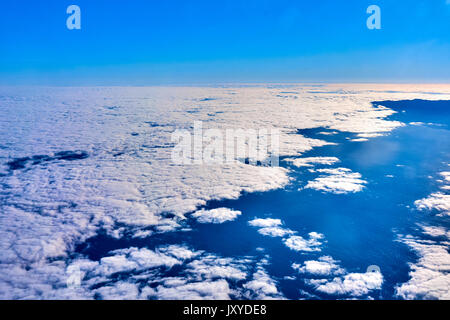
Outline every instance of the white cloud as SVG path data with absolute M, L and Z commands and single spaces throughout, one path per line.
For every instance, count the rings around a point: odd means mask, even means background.
M 241 215 L 241 211 L 233 210 L 226 208 L 218 208 L 216 209 L 206 210 L 202 209 L 197 211 L 192 214 L 192 217 L 196 218 L 198 222 L 203 223 L 211 223 L 218 224 L 234 220 L 240 215 Z
M 243 285 L 244 288 L 249 290 L 245 294 L 248 300 L 249 299 L 265 300 L 270 299 L 280 299 L 284 296 L 279 292 L 277 288 L 276 283 L 267 273 L 262 267 L 258 267 L 257 271 L 253 275 L 253 279 Z
M 273 237 L 283 237 L 287 235 L 293 234 L 296 232 L 289 229 L 282 227 L 282 222 L 280 219 L 264 218 L 266 219 L 257 218 L 248 222 L 249 226 L 258 227 L 258 232 L 263 235 Z
M 414 203 L 419 210 L 434 210 L 441 211 L 441 215 L 450 215 L 450 195 L 442 193 L 443 192 L 437 192 L 432 194 L 426 198 L 415 201 Z
M 364 142 L 369 140 L 366 138 L 353 138 L 355 139 L 350 139 L 351 142 Z
M 213 166 L 176 166 L 171 162 L 171 134 L 177 128 L 189 129 L 193 121 L 204 121 L 205 126 L 224 128 L 280 128 L 280 150 L 282 156 L 297 157 L 317 146 L 327 145 L 327 141 L 307 138 L 297 133 L 297 129 L 325 127 L 333 131 L 339 130 L 358 134 L 388 132 L 403 124 L 385 119 L 395 112 L 386 108 L 374 108 L 370 101 L 421 98 L 433 100 L 438 96 L 419 92 L 448 93 L 439 96 L 439 99 L 447 99 L 449 92 L 445 86 L 398 85 L 397 94 L 391 85 L 328 85 L 320 89 L 329 94 L 308 93 L 309 88 L 298 85 L 298 99 L 280 99 L 275 95 L 284 88 L 238 87 L 232 89 L 235 94 L 229 95 L 230 88 L 158 87 L 134 88 L 21 88 L 21 87 L 0 87 L 0 97 L 5 108 L 0 108 L 0 119 L 2 119 L 5 130 L 0 130 L 0 141 L 8 141 L 2 146 L 0 192 L 2 195 L 0 233 L 0 298 L 92 298 L 92 290 L 69 291 L 65 288 L 67 266 L 70 264 L 75 246 L 96 235 L 101 228 L 109 235 L 119 239 L 126 231 L 144 237 L 186 228 L 185 215 L 215 199 L 237 199 L 243 192 L 261 192 L 284 187 L 289 183 L 289 170 L 280 167 L 259 167 L 240 163 Z M 27 162 L 27 170 L 16 170 L 12 173 L 4 163 L 17 158 L 46 155 L 52 160 L 43 165 Z M 123 258 L 106 259 L 101 267 L 113 271 L 140 267 L 138 260 L 125 261 Z M 53 156 L 60 151 L 84 150 L 89 157 L 75 161 L 60 161 Z M 167 262 L 180 259 L 162 251 L 150 254 L 155 260 L 165 258 Z M 197 109 L 199 97 L 212 96 L 218 99 Z M 343 95 L 340 90 L 345 87 L 352 90 L 352 95 Z M 122 253 L 126 260 L 130 260 L 131 253 Z M 151 229 L 153 233 L 139 231 Z
M 449 252 L 450 244 L 447 239 L 450 239 L 450 231 L 445 226 L 419 225 L 425 235 L 433 237 L 433 240 L 424 240 L 419 236 L 414 237 L 410 235 L 404 236 L 400 236 L 399 240 L 409 246 L 418 256 L 418 261 L 410 263 L 410 280 L 404 283 L 397 285 L 396 294 L 400 297 L 406 299 L 450 299 L 450 256 Z M 436 210 L 440 212 L 439 217 L 448 217 L 450 214 L 450 196 L 442 192 L 434 192 L 426 198 L 415 201 L 414 203 L 419 210 Z M 442 184 L 441 189 L 446 189 L 449 185 L 450 173 L 446 171 L 439 173 L 444 179 L 436 181 Z M 440 238 L 444 238 L 443 242 Z
M 168 255 L 170 255 L 180 260 L 184 260 L 191 259 L 195 257 L 196 257 L 202 253 L 202 251 L 194 251 L 190 249 L 185 246 L 175 245 L 169 245 L 167 246 L 160 247 L 159 246 L 158 251 Z
M 433 242 L 420 240 L 410 236 L 407 236 L 400 239 L 400 240 L 414 250 L 419 256 L 419 260 L 415 263 L 410 264 L 411 270 L 409 274 L 411 278 L 405 283 L 399 284 L 396 289 L 396 294 L 400 297 L 406 299 L 439 299 L 450 300 L 450 257 L 448 244 L 440 244 Z
M 175 265 L 180 264 L 186 259 L 190 259 L 201 253 L 197 252 L 194 252 L 184 247 L 172 245 L 168 247 L 162 247 L 154 251 L 146 248 L 131 248 L 112 251 L 110 256 L 105 257 L 100 260 L 99 265 L 94 271 L 94 273 L 104 276 L 119 272 L 128 272 L 161 267 L 171 268 Z
M 335 157 L 304 157 L 306 158 L 287 159 L 284 161 L 291 162 L 294 166 L 299 167 L 313 167 L 315 163 L 316 164 L 325 165 L 331 165 L 337 162 L 339 162 L 339 159 Z
M 443 227 L 433 226 L 422 226 L 423 232 L 425 234 L 434 237 L 445 237 L 448 239 L 450 239 L 450 232 L 447 228 Z
M 118 282 L 113 285 L 109 286 L 105 286 L 100 288 L 95 291 L 102 299 L 107 300 L 135 300 L 139 298 L 139 292 L 137 287 L 135 283 L 122 282 Z
M 264 218 L 265 219 L 259 218 L 255 218 L 255 219 L 248 222 L 251 226 L 264 228 L 267 227 L 276 227 L 282 225 L 282 221 L 280 219 Z
M 291 230 L 279 227 L 264 227 L 266 228 L 262 228 L 258 229 L 258 232 L 263 235 L 273 237 L 283 237 L 290 234 L 294 234 L 295 232 Z
M 323 244 L 321 240 L 325 237 L 323 235 L 315 232 L 310 232 L 308 240 L 300 236 L 293 235 L 284 240 L 284 244 L 289 248 L 295 251 L 301 251 L 308 252 L 317 251 L 321 251 L 320 246 Z
M 440 172 L 440 175 L 445 179 L 443 180 L 447 183 L 450 183 L 450 171 L 442 171 L 444 172 Z
M 247 275 L 246 270 L 245 263 L 252 262 L 247 260 L 243 261 L 235 261 L 230 258 L 219 258 L 215 256 L 208 256 L 201 259 L 190 262 L 187 266 L 188 271 L 194 274 L 198 278 L 204 278 L 208 279 L 221 278 L 240 280 L 245 279 Z
M 172 286 L 168 281 L 163 285 L 158 286 L 154 289 L 153 294 L 149 294 L 146 298 L 152 297 L 163 300 L 227 300 L 231 299 L 230 295 L 232 291 L 229 286 L 228 282 L 222 279 L 222 280 L 186 283 L 182 280 L 176 283 L 172 283 Z
M 325 135 L 334 135 L 340 133 L 336 131 L 326 132 L 328 131 L 321 131 L 323 132 L 319 132 L 318 134 Z
M 329 256 L 324 256 L 316 260 L 311 260 L 305 261 L 302 265 L 294 263 L 292 266 L 292 268 L 300 273 L 304 273 L 312 275 L 321 276 L 339 275 L 345 273 L 345 270 L 341 268 L 333 258 Z
M 102 299 L 232 299 L 249 297 L 267 299 L 283 296 L 278 290 L 276 282 L 264 271 L 262 264 L 268 263 L 267 259 L 257 261 L 250 257 L 238 258 L 225 258 L 201 251 L 194 251 L 184 246 L 178 245 L 169 245 L 150 250 L 146 248 L 131 248 L 112 251 L 109 256 L 101 259 L 98 263 L 84 259 L 75 260 L 71 265 L 71 269 L 81 270 L 83 276 L 81 291 L 93 286 L 98 287 L 90 293 Z M 175 272 L 176 276 L 167 276 L 167 270 L 175 265 L 179 267 Z M 123 276 L 119 278 L 115 277 L 116 272 L 128 273 L 126 281 L 122 280 Z M 249 273 L 255 266 L 258 271 L 254 273 Z
M 316 169 L 317 172 L 326 174 L 327 175 L 322 175 L 312 181 L 309 181 L 305 188 L 309 188 L 321 191 L 334 193 L 338 194 L 351 193 L 362 191 L 367 181 L 361 179 L 361 174 L 352 172 L 349 168 L 337 168 L 333 169 Z
M 378 133 L 374 132 L 376 133 L 359 133 L 357 136 L 361 138 L 370 138 L 383 136 L 386 134 L 382 133 Z
M 349 273 L 341 277 L 336 277 L 331 280 L 321 279 L 323 280 L 306 280 L 307 283 L 315 287 L 317 291 L 332 295 L 340 295 L 361 296 L 369 294 L 373 290 L 380 290 L 383 283 L 383 275 L 379 272 L 369 272 L 365 273 Z

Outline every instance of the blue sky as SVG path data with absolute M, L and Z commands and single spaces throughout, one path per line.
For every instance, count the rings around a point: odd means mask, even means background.
M 392 0 L 388 1 L 370 0 L 322 0 L 318 1 L 284 0 L 237 0 L 221 1 L 135 0 L 131 1 L 89 0 L 54 1 L 50 0 L 3 1 L 0 6 L 0 84 L 111 85 L 184 84 L 234 82 L 274 82 L 287 81 L 310 82 L 450 82 L 450 0 Z M 377 4 L 381 9 L 382 30 L 369 30 L 366 26 L 367 6 Z M 81 30 L 68 30 L 66 26 L 67 6 L 75 4 L 81 8 Z

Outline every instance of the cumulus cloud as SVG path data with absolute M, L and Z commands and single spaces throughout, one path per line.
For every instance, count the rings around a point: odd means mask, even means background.
M 307 239 L 300 236 L 295 235 L 297 232 L 284 227 L 282 221 L 279 219 L 266 218 L 264 219 L 260 218 L 256 218 L 248 222 L 250 226 L 258 227 L 258 232 L 263 235 L 273 237 L 278 237 L 282 238 L 283 243 L 289 248 L 296 251 L 310 252 L 313 251 L 321 251 L 320 247 L 322 244 L 325 235 L 315 232 L 310 232 Z
M 373 290 L 380 290 L 383 283 L 383 275 L 379 272 L 367 272 L 365 273 L 349 273 L 341 277 L 336 277 L 332 280 L 320 279 L 318 280 L 314 279 L 306 280 L 307 283 L 315 287 L 316 290 L 330 295 L 340 295 L 361 296 L 369 294 Z
M 444 172 L 440 172 L 440 174 L 444 179 L 444 181 L 450 183 L 450 171 L 442 171 Z
M 325 237 L 323 235 L 315 232 L 310 232 L 308 240 L 300 236 L 294 235 L 284 239 L 284 244 L 289 248 L 295 251 L 301 251 L 306 252 L 319 251 L 321 250 L 320 246 L 323 244 L 321 240 Z
M 419 210 L 436 210 L 441 212 L 441 215 L 450 215 L 450 195 L 442 193 L 443 192 L 436 192 L 423 199 L 417 200 L 414 203 Z
M 105 300 L 135 300 L 139 298 L 139 292 L 138 288 L 135 283 L 132 283 L 120 281 L 113 285 L 107 286 L 102 287 L 96 290 L 97 296 Z
M 296 263 L 292 264 L 292 268 L 300 273 L 304 273 L 317 276 L 322 276 L 339 275 L 345 273 L 345 270 L 340 267 L 337 262 L 332 257 L 328 256 L 324 256 L 316 260 L 309 260 L 304 262 L 303 265 Z
M 418 210 L 435 210 L 439 212 L 439 216 L 450 216 L 450 195 L 445 191 L 450 189 L 450 172 L 444 171 L 438 174 L 443 178 L 436 181 L 441 184 L 440 188 L 444 191 L 440 192 L 435 192 L 425 198 L 417 200 L 414 203 Z
M 283 237 L 287 235 L 294 234 L 295 232 L 289 229 L 282 227 L 282 223 L 280 219 L 265 218 L 265 219 L 257 218 L 248 222 L 250 226 L 257 227 L 259 233 L 266 236 L 275 237 Z
M 192 273 L 198 278 L 205 278 L 209 279 L 220 278 L 239 280 L 245 279 L 247 276 L 247 267 L 244 265 L 251 262 L 251 260 L 237 260 L 229 258 L 220 258 L 216 256 L 210 255 L 198 260 L 194 260 L 187 265 L 187 270 Z
M 104 257 L 100 260 L 98 267 L 95 268 L 94 273 L 101 275 L 109 275 L 120 272 L 128 272 L 161 267 L 170 268 L 178 264 L 182 264 L 184 260 L 193 258 L 201 253 L 199 252 L 194 252 L 182 246 L 170 245 L 172 246 L 162 247 L 155 250 L 150 250 L 146 248 L 129 248 L 112 251 L 110 256 Z
M 257 270 L 253 275 L 252 280 L 244 284 L 243 287 L 248 290 L 244 295 L 249 299 L 267 300 L 268 299 L 280 299 L 284 296 L 279 292 L 277 288 L 276 283 L 267 273 L 260 265 Z
M 308 278 L 304 279 L 305 283 L 313 288 L 317 292 L 324 293 L 329 295 L 340 296 L 351 298 L 366 296 L 374 290 L 380 290 L 384 281 L 383 276 L 379 270 L 372 271 L 372 270 L 363 273 L 349 272 L 340 266 L 338 261 L 329 256 L 323 256 L 315 260 L 309 260 L 305 261 L 301 264 L 297 263 L 292 264 L 292 268 L 301 274 L 305 274 Z M 305 292 L 305 296 L 315 296 Z
M 218 224 L 234 220 L 240 215 L 241 215 L 241 211 L 233 210 L 226 208 L 218 208 L 216 209 L 206 210 L 202 209 L 197 211 L 192 214 L 192 217 L 196 218 L 198 222 L 203 223 L 211 223 Z
M 263 235 L 273 237 L 283 237 L 290 234 L 294 234 L 295 232 L 291 230 L 285 228 L 277 227 L 265 227 L 267 228 L 262 228 L 258 229 L 258 232 Z
M 162 285 L 157 286 L 154 290 L 147 291 L 147 298 L 157 298 L 163 300 L 229 300 L 232 292 L 227 281 L 222 279 L 220 280 L 187 283 L 181 279 L 178 281 L 167 281 Z
M 74 260 L 69 266 L 69 270 L 77 270 L 81 275 L 80 287 L 67 292 L 71 298 L 75 298 L 75 292 L 79 292 L 81 297 L 88 296 L 100 299 L 233 299 L 250 298 L 267 299 L 283 297 L 277 287 L 277 283 L 264 270 L 263 265 L 268 263 L 267 257 L 259 261 L 251 257 L 233 258 L 226 258 L 202 251 L 195 251 L 183 245 L 159 246 L 153 250 L 146 248 L 129 248 L 112 251 L 97 262 L 83 258 Z
M 317 178 L 312 181 L 309 181 L 305 188 L 309 188 L 321 191 L 334 193 L 338 194 L 353 193 L 361 191 L 364 187 L 367 181 L 361 179 L 361 174 L 353 172 L 347 168 L 336 168 L 334 169 L 320 169 L 314 170 L 325 175 L 321 175 Z
M 423 233 L 432 237 L 445 237 L 446 239 L 450 239 L 450 232 L 447 228 L 440 226 L 421 226 L 423 230 Z
M 255 219 L 248 222 L 251 226 L 263 228 L 268 227 L 276 227 L 282 225 L 282 221 L 280 219 L 264 218 L 255 218 Z

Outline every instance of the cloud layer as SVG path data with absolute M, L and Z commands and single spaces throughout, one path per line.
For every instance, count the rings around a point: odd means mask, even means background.
M 298 99 L 287 99 L 278 96 L 287 88 L 260 86 L 213 87 L 69 88 L 0 87 L 0 142 L 0 236 L 0 298 L 26 299 L 113 298 L 175 298 L 280 297 L 265 274 L 261 264 L 250 272 L 242 261 L 227 261 L 228 265 L 212 264 L 205 255 L 182 246 L 153 249 L 131 247 L 109 253 L 96 262 L 75 253 L 75 247 L 101 231 L 118 240 L 126 235 L 150 238 L 159 233 L 183 231 L 190 228 L 189 213 L 198 212 L 197 219 L 211 223 L 231 221 L 239 216 L 237 212 L 223 209 L 213 212 L 199 211 L 209 200 L 236 199 L 244 192 L 262 192 L 282 188 L 291 183 L 290 170 L 280 167 L 262 167 L 239 162 L 221 165 L 178 165 L 171 162 L 172 147 L 171 134 L 176 129 L 190 130 L 194 121 L 203 121 L 205 128 L 276 128 L 280 130 L 280 155 L 293 158 L 317 147 L 329 144 L 325 139 L 313 139 L 302 136 L 297 130 L 303 128 L 322 128 L 368 135 L 388 132 L 404 124 L 385 119 L 395 112 L 387 108 L 372 106 L 371 101 L 414 98 L 436 99 L 436 95 L 416 93 L 434 89 L 403 85 L 396 93 L 391 86 L 353 85 L 343 92 L 341 86 L 324 86 L 313 93 L 308 85 L 294 87 Z M 345 169 L 329 169 L 338 171 L 317 171 L 322 176 L 311 182 L 310 187 L 322 191 L 339 193 L 360 191 L 365 183 L 358 174 Z M 324 239 L 315 234 L 299 236 L 281 224 L 263 227 L 256 226 L 261 234 L 279 238 L 293 250 L 317 251 Z M 84 279 L 80 287 L 70 289 L 65 281 L 78 270 Z M 164 274 L 164 270 L 180 267 L 186 273 L 175 276 Z M 247 277 L 238 281 L 249 284 L 238 289 L 232 274 L 240 277 L 245 272 Z M 188 266 L 192 259 L 202 260 Z M 267 286 L 255 281 L 262 281 L 266 280 Z M 215 96 L 213 101 L 203 99 Z

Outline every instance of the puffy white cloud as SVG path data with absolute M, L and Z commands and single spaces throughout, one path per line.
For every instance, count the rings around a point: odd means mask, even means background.
M 440 226 L 422 226 L 423 232 L 425 234 L 434 237 L 444 237 L 448 239 L 450 239 L 450 232 L 447 228 Z
M 284 244 L 289 248 L 295 251 L 311 252 L 314 251 L 321 251 L 320 246 L 323 244 L 321 240 L 325 237 L 323 235 L 315 232 L 308 233 L 309 237 L 310 238 L 306 239 L 300 236 L 294 235 L 284 239 Z
M 440 188 L 445 191 L 441 192 L 437 192 L 433 193 L 427 197 L 414 202 L 415 206 L 420 210 L 433 210 L 440 211 L 440 216 L 450 216 L 450 196 L 446 190 L 450 190 L 450 172 L 444 171 L 438 174 L 444 178 L 436 180 L 441 184 Z
M 321 175 L 317 178 L 312 181 L 309 181 L 305 188 L 309 188 L 321 191 L 334 193 L 338 194 L 351 193 L 358 192 L 362 190 L 367 181 L 361 179 L 361 174 L 353 172 L 347 168 L 336 168 L 334 169 L 320 169 L 314 170 L 318 172 L 326 174 L 327 175 Z
M 264 227 L 266 228 L 262 228 L 258 229 L 258 232 L 263 235 L 273 237 L 283 237 L 290 234 L 294 234 L 295 232 L 291 230 L 279 227 Z
M 243 287 L 248 290 L 244 295 L 249 299 L 267 300 L 268 299 L 280 299 L 284 296 L 279 292 L 277 288 L 276 283 L 267 273 L 260 265 L 257 270 L 253 275 L 252 280 L 244 284 Z
M 276 227 L 282 225 L 282 221 L 280 219 L 264 218 L 255 218 L 255 219 L 248 222 L 251 226 L 263 228 L 268 227 Z
M 159 268 L 170 268 L 176 265 L 182 264 L 185 260 L 189 260 L 201 254 L 201 251 L 193 251 L 183 246 L 174 245 L 160 247 L 154 250 L 150 250 L 146 248 L 134 248 L 134 247 L 112 251 L 108 256 L 101 258 L 99 262 L 92 262 L 84 260 L 75 260 L 70 266 L 79 268 L 85 272 L 89 272 L 91 276 L 100 277 L 107 277 L 119 272 L 137 272 L 150 269 Z
M 300 273 L 304 273 L 312 275 L 321 276 L 339 275 L 345 273 L 345 270 L 341 268 L 333 258 L 329 256 L 324 256 L 316 260 L 309 260 L 304 262 L 303 265 L 294 263 L 292 266 L 292 268 Z
M 214 256 L 208 256 L 201 259 L 190 262 L 187 266 L 188 271 L 194 274 L 198 278 L 204 278 L 208 279 L 221 278 L 240 280 L 247 278 L 247 269 L 245 264 L 252 262 L 249 260 L 236 260 L 229 258 L 221 258 Z
M 332 295 L 340 295 L 361 296 L 369 294 L 373 290 L 380 290 L 383 283 L 383 275 L 379 272 L 368 272 L 364 273 L 349 273 L 341 277 L 336 277 L 331 280 L 322 279 L 320 280 L 304 280 L 309 284 L 315 287 L 317 291 Z
M 289 229 L 282 227 L 282 222 L 280 219 L 264 218 L 265 219 L 260 218 L 256 218 L 248 222 L 249 226 L 258 227 L 258 232 L 263 235 L 273 237 L 284 237 L 284 236 L 293 234 L 296 232 Z
M 283 237 L 287 235 L 293 234 L 296 232 L 283 227 L 282 228 L 282 223 L 280 219 L 264 218 L 266 219 L 256 218 L 247 223 L 253 227 L 257 227 L 259 233 L 265 236 L 274 237 Z
M 320 246 L 322 245 L 322 241 L 321 241 L 324 237 L 324 235 L 316 232 L 310 232 L 308 235 L 308 239 L 295 235 L 296 231 L 291 230 L 284 227 L 282 221 L 279 219 L 266 218 L 264 219 L 260 218 L 256 218 L 248 222 L 250 226 L 258 227 L 258 232 L 263 235 L 267 236 L 276 237 L 281 237 L 284 244 L 289 248 L 296 251 L 321 251 Z
M 192 214 L 192 217 L 196 218 L 198 222 L 203 223 L 211 223 L 218 224 L 234 220 L 240 215 L 241 215 L 241 211 L 236 210 L 232 210 L 228 208 L 219 208 L 215 209 L 207 210 L 202 209 L 197 211 Z
M 180 260 L 184 260 L 191 259 L 195 257 L 196 257 L 202 253 L 202 251 L 194 251 L 185 246 L 177 245 L 169 245 L 167 246 L 163 246 L 158 248 L 158 251 L 163 253 L 167 255 L 170 255 Z
M 139 298 L 139 291 L 137 285 L 134 283 L 123 282 L 121 281 L 109 286 L 104 286 L 96 290 L 97 297 L 106 300 L 135 300 Z
M 157 286 L 154 290 L 148 292 L 146 298 L 155 298 L 163 300 L 227 300 L 231 299 L 232 290 L 230 288 L 228 282 L 222 279 L 223 280 L 206 281 L 187 283 L 183 280 L 173 281 L 175 282 L 167 281 L 162 285 Z
M 367 299 L 372 298 L 367 296 L 372 290 L 380 290 L 384 281 L 383 276 L 379 270 L 371 270 L 364 273 L 350 273 L 339 265 L 339 262 L 335 260 L 330 256 L 323 256 L 315 260 L 308 260 L 301 264 L 296 263 L 292 264 L 292 268 L 300 273 L 315 278 L 308 278 L 304 279 L 305 283 L 313 287 L 316 292 L 324 293 L 330 295 L 347 297 L 348 298 L 355 298 L 363 296 Z M 305 292 L 306 296 L 315 297 L 312 294 Z
M 450 171 L 442 171 L 444 172 L 440 172 L 440 174 L 443 178 L 446 183 L 450 183 Z
M 72 262 L 69 269 L 78 270 L 81 274 L 81 293 L 86 294 L 89 287 L 97 287 L 88 293 L 93 297 L 104 299 L 225 299 L 250 297 L 265 299 L 283 296 L 278 291 L 276 283 L 264 271 L 262 265 L 269 262 L 265 259 L 258 261 L 250 257 L 236 258 L 225 258 L 201 251 L 193 251 L 185 246 L 177 245 L 169 245 L 150 250 L 146 248 L 130 248 L 111 251 L 109 255 L 96 262 L 85 259 L 78 259 Z M 178 271 L 170 271 L 171 276 L 167 276 L 167 270 L 176 265 Z M 115 277 L 118 272 L 122 273 L 122 277 Z M 255 268 L 259 271 L 254 273 L 249 272 Z M 122 280 L 126 276 L 126 280 Z
M 417 199 L 414 203 L 419 210 L 434 210 L 441 211 L 441 215 L 450 215 L 450 195 L 442 193 L 443 192 L 437 192 L 432 194 L 426 198 L 418 200 Z

